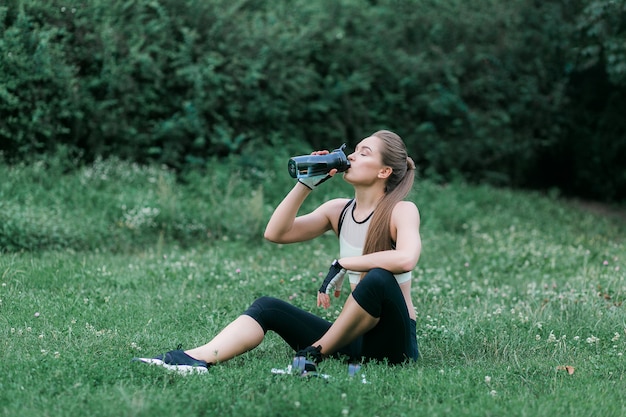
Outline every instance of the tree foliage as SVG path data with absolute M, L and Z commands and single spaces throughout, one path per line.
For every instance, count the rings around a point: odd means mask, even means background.
M 509 186 L 556 187 L 577 195 L 613 200 L 626 198 L 624 106 L 626 82 L 626 1 L 590 0 L 477 0 L 469 2 L 460 0 L 279 0 L 268 2 L 249 0 L 90 0 L 63 5 L 33 0 L 11 0 L 0 8 L 0 146 L 8 158 L 19 160 L 63 145 L 79 149 L 87 159 L 111 155 L 142 162 L 153 161 L 179 168 L 208 161 L 213 157 L 296 143 L 326 149 L 344 142 L 351 144 L 380 127 L 395 130 L 403 137 L 423 173 L 442 181 L 457 177 Z

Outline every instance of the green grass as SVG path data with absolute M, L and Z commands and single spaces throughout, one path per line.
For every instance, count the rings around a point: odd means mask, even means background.
M 288 190 L 289 182 L 274 178 L 261 183 L 249 178 L 234 179 L 240 190 L 206 189 L 219 171 L 177 182 L 168 171 L 131 167 L 119 162 L 111 163 L 117 173 L 83 185 L 90 166 L 76 173 L 33 176 L 34 167 L 1 167 L 11 180 L 3 183 L 0 216 L 4 221 L 5 241 L 10 241 L 7 229 L 26 244 L 20 248 L 5 248 L 0 257 L 0 416 L 262 416 L 417 416 L 560 416 L 620 416 L 626 414 L 626 306 L 626 226 L 621 216 L 592 214 L 569 202 L 532 193 L 455 184 L 442 187 L 423 180 L 412 197 L 422 214 L 423 255 L 415 271 L 413 294 L 418 314 L 419 362 L 402 368 L 370 363 L 363 368 L 368 384 L 347 377 L 345 363 L 325 360 L 322 371 L 332 376 L 328 382 L 273 375 L 270 368 L 287 366 L 293 354 L 281 339 L 270 333 L 260 348 L 210 370 L 209 374 L 184 377 L 130 361 L 133 356 L 152 356 L 180 345 L 191 347 L 205 342 L 260 295 L 273 295 L 333 319 L 341 303 L 327 311 L 314 307 L 319 276 L 337 251 L 337 240 L 328 234 L 312 242 L 295 245 L 274 245 L 255 238 L 280 195 Z M 160 208 L 153 224 L 132 229 L 121 222 L 130 205 Z M 342 184 L 329 184 L 312 199 L 320 200 L 346 191 Z M 223 231 L 212 235 L 184 228 L 193 224 Z M 248 230 L 227 229 L 243 215 Z M 57 230 L 56 237 L 37 247 L 36 239 Z M 240 205 L 257 204 L 257 213 L 247 214 Z M 560 366 L 573 366 L 572 376 Z

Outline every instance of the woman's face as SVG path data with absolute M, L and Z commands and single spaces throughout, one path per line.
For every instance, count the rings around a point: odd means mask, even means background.
M 390 173 L 386 172 L 391 169 L 383 165 L 381 152 L 383 144 L 381 139 L 375 136 L 371 136 L 362 140 L 355 148 L 354 152 L 349 155 L 350 167 L 344 174 L 344 179 L 348 182 L 352 184 L 370 185 L 381 179 L 386 179 Z

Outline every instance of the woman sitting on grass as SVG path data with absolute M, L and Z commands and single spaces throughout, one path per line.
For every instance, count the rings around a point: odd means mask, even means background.
M 265 238 L 275 243 L 293 243 L 313 239 L 331 229 L 339 236 L 340 258 L 331 265 L 328 275 L 317 295 L 317 306 L 330 307 L 330 292 L 338 298 L 344 274 L 348 275 L 352 292 L 348 297 L 338 318 L 332 323 L 279 299 L 268 297 L 261 297 L 205 345 L 184 351 L 173 350 L 155 358 L 136 358 L 141 361 L 184 372 L 206 372 L 211 365 L 228 360 L 259 346 L 268 330 L 276 331 L 296 352 L 294 366 L 302 375 L 316 370 L 316 364 L 325 357 L 346 355 L 351 361 L 370 360 L 384 360 L 394 364 L 418 359 L 415 312 L 411 297 L 411 272 L 417 264 L 421 250 L 419 211 L 414 203 L 403 201 L 413 186 L 415 166 L 399 136 L 389 131 L 378 131 L 360 142 L 348 157 L 351 166 L 344 174 L 344 180 L 354 186 L 354 199 L 334 199 L 326 202 L 310 213 L 297 217 L 298 210 L 309 193 L 330 176 L 300 179 L 275 210 L 266 227 Z M 314 154 L 325 154 L 329 151 L 319 151 Z

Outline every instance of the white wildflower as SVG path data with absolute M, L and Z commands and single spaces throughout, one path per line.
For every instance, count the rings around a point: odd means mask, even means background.
M 548 336 L 547 343 L 556 343 L 557 340 L 552 330 Z

